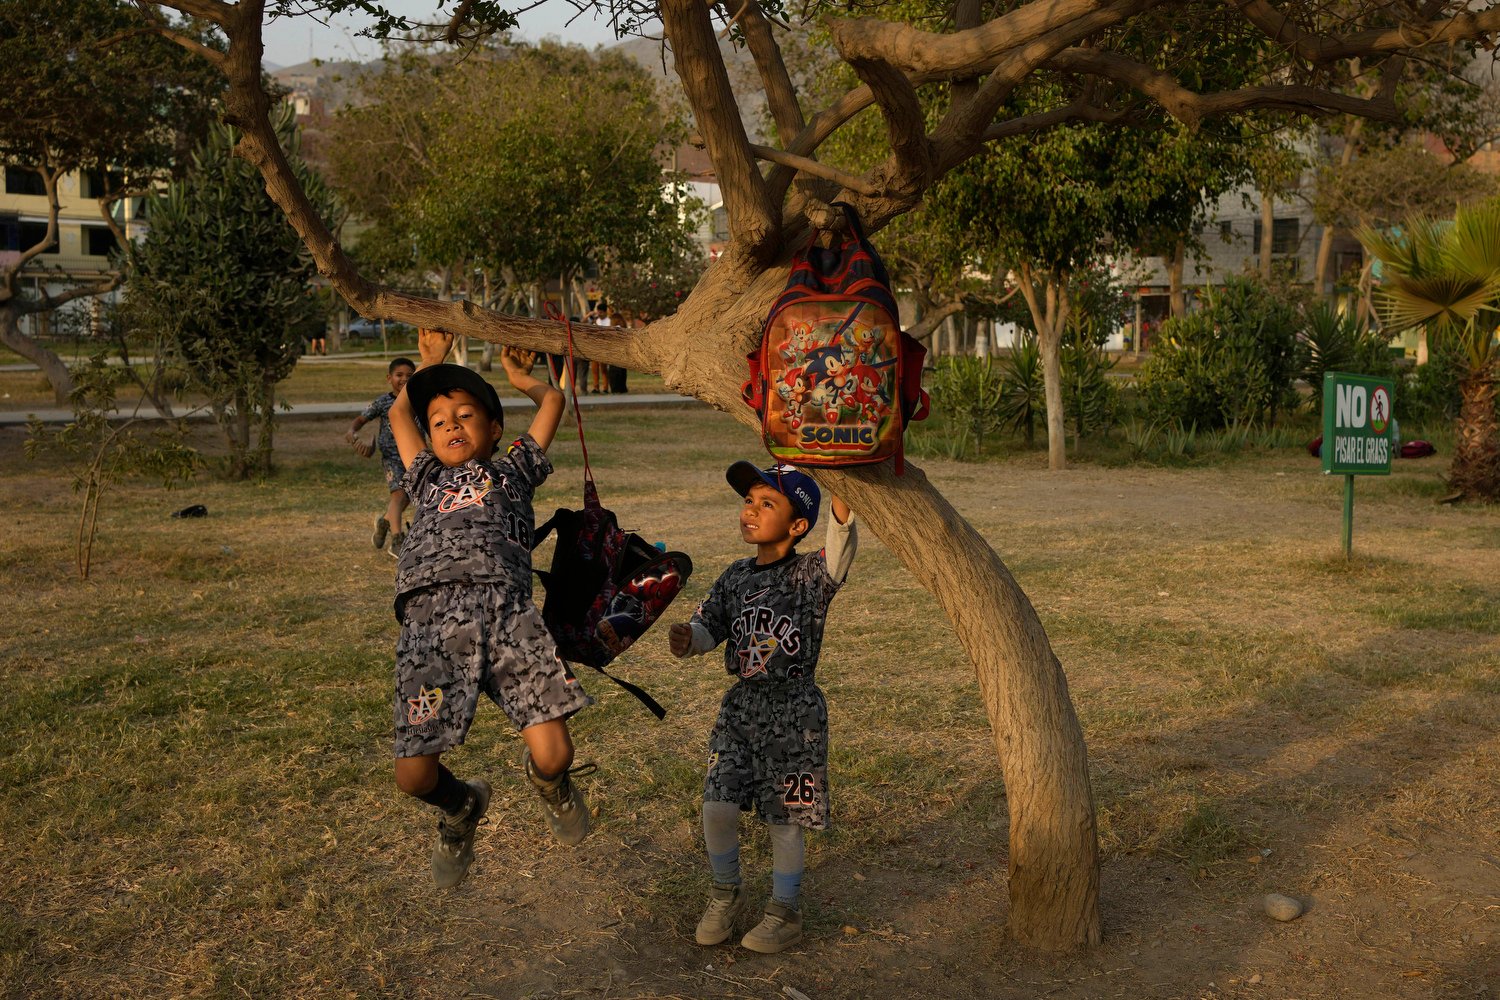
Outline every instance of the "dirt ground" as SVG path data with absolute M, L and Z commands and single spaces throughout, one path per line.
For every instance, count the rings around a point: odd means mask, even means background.
M 65 480 L 21 462 L 14 435 L 0 442 L 0 497 L 19 514 L 0 566 L 26 588 L 11 611 L 0 661 L 20 742 L 57 754 L 49 726 L 27 714 L 49 672 L 123 656 L 130 642 L 170 644 L 188 658 L 206 625 L 179 634 L 167 620 L 213 600 L 285 609 L 272 594 L 289 587 L 311 625 L 290 611 L 260 632 L 231 622 L 202 678 L 345 641 L 355 662 L 307 683 L 298 706 L 356 730 L 320 792 L 269 793 L 345 738 L 260 733 L 200 741 L 280 763 L 244 778 L 269 807 L 225 816 L 170 864 L 200 873 L 192 889 L 161 890 L 158 914 L 90 916 L 100 895 L 147 884 L 165 864 L 151 831 L 81 812 L 56 834 L 22 791 L 7 793 L 10 899 L 0 905 L 6 996 L 716 997 L 1165 998 L 1500 997 L 1500 511 L 1435 505 L 1442 458 L 1407 465 L 1388 481 L 1360 481 L 1353 563 L 1339 556 L 1340 490 L 1303 455 L 1273 452 L 1207 467 L 1044 470 L 1039 456 L 980 466 L 921 460 L 930 477 L 995 546 L 1037 607 L 1066 670 L 1090 749 L 1102 847 L 1103 945 L 1062 958 L 1025 951 L 1007 939 L 1005 797 L 972 675 L 946 624 L 879 541 L 866 533 L 851 581 L 835 602 L 819 676 L 831 703 L 835 830 L 809 838 L 806 943 L 777 957 L 692 942 L 706 884 L 695 806 L 705 735 L 726 680 L 709 661 L 685 671 L 646 639 L 621 671 L 661 697 L 673 713 L 660 726 L 601 678 L 585 678 L 602 703 L 578 720 L 579 756 L 602 765 L 587 786 L 601 821 L 579 849 L 550 844 L 514 765 L 520 745 L 492 712 L 457 771 L 487 770 L 497 793 L 469 881 L 446 895 L 432 891 L 424 861 L 430 821 L 390 789 L 380 741 L 388 737 L 388 561 L 362 540 L 375 474 L 338 450 L 330 422 L 288 423 L 279 440 L 284 472 L 265 487 L 211 484 L 169 498 L 130 486 L 100 539 L 99 582 L 83 593 L 66 577 L 70 519 L 46 518 L 25 500 L 45 491 L 64 502 Z M 696 600 L 738 550 L 721 469 L 754 442 L 719 414 L 612 415 L 589 425 L 603 494 L 629 526 L 649 525 L 698 563 L 687 600 Z M 233 595 L 182 565 L 158 577 L 153 611 L 87 652 L 65 647 L 40 621 L 71 622 L 74 646 L 92 642 L 87 610 L 125 607 L 141 573 L 212 555 L 216 545 L 237 552 Z M 202 499 L 214 513 L 212 541 L 183 542 L 181 521 L 126 529 L 142 512 Z M 562 444 L 539 514 L 576 494 L 577 458 Z M 769 842 L 746 822 L 744 856 L 754 899 L 766 892 Z M 248 858 L 280 852 L 299 860 L 276 875 L 289 883 L 265 899 Z M 235 727 L 203 707 L 160 710 L 167 730 L 199 710 L 196 733 Z M 189 782 L 168 765 L 153 792 L 186 814 Z M 1261 911 L 1268 891 L 1302 899 L 1303 917 L 1279 924 Z M 101 755 L 136 711 L 121 692 L 119 715 L 96 729 Z M 102 838 L 111 872 L 95 871 L 75 848 L 79 836 Z M 630 460 L 623 442 L 657 441 L 652 463 Z M 77 777 L 47 786 L 49 796 L 99 779 L 80 763 Z M 202 820 L 173 818 L 164 828 L 197 831 Z

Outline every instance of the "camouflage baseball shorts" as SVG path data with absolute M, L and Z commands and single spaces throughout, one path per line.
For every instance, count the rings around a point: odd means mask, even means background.
M 828 716 L 824 697 L 817 685 L 806 683 L 778 684 L 740 681 L 725 694 L 710 740 L 710 754 L 704 793 L 705 800 L 731 802 L 748 812 L 752 807 L 767 822 L 822 830 L 829 826 L 829 792 L 827 778 Z
M 396 757 L 409 757 L 440 753 L 463 743 L 474 716 L 481 690 L 503 709 L 518 730 L 573 714 L 593 703 L 559 655 L 532 599 L 496 585 L 453 583 L 426 588 L 406 596 L 396 654 L 394 716 Z
M 405 474 L 405 468 L 398 455 L 394 456 L 382 454 L 382 459 L 388 491 L 395 492 L 401 490 L 401 482 Z

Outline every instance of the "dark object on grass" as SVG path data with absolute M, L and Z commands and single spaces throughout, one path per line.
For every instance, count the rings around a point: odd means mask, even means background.
M 175 512 L 171 515 L 174 518 L 200 518 L 205 517 L 209 514 L 206 506 L 199 504 L 195 504 L 184 508 Z
M 1426 457 L 1436 454 L 1437 450 L 1430 442 L 1420 439 L 1415 439 L 1402 444 L 1400 451 L 1400 457 L 1408 459 Z
M 1321 447 L 1324 436 L 1320 435 L 1307 443 L 1306 448 L 1310 455 L 1317 457 L 1321 457 Z

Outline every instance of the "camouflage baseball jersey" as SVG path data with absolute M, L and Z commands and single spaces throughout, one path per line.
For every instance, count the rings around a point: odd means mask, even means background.
M 394 461 L 399 468 L 401 464 L 399 449 L 389 422 L 388 413 L 396 398 L 394 394 L 388 392 L 376 398 L 361 413 L 361 418 L 367 422 L 379 419 L 379 423 L 375 444 L 387 468 Z
M 837 577 L 831 573 L 826 551 L 807 554 L 792 552 L 777 562 L 760 567 L 753 556 L 735 562 L 721 575 L 693 616 L 692 623 L 704 629 L 712 641 L 708 648 L 725 642 L 725 665 L 727 672 L 749 682 L 813 681 L 821 645 L 827 609 L 853 558 L 853 544 L 844 545 L 844 539 L 852 535 L 853 521 L 841 526 L 830 516 L 829 541 L 838 542 Z
M 512 443 L 500 460 L 472 460 L 454 468 L 444 466 L 426 449 L 415 458 L 401 483 L 414 505 L 414 516 L 400 554 L 396 584 L 396 613 L 399 620 L 407 594 L 441 582 L 492 583 L 529 596 L 531 592 L 531 549 L 534 524 L 532 493 L 552 471 L 551 463 L 535 440 L 526 434 Z

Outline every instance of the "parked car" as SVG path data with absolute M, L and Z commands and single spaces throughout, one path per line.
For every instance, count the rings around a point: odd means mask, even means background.
M 382 337 L 380 321 L 357 317 L 349 324 L 346 336 L 348 340 L 378 340 Z M 395 337 L 409 331 L 410 327 L 406 324 L 386 320 L 386 336 Z

